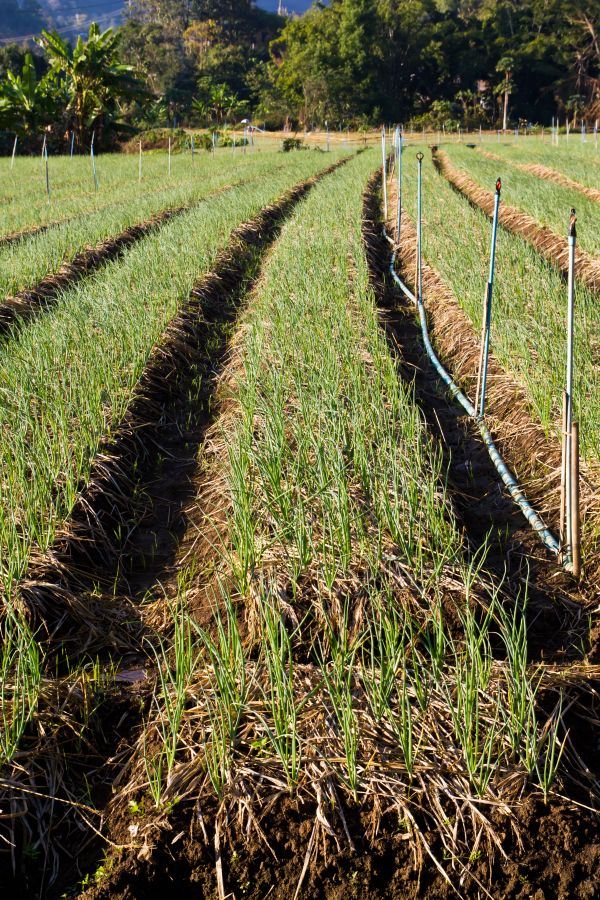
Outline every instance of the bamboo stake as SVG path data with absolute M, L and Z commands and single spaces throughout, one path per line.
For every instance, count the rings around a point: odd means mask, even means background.
M 581 577 L 581 554 L 580 531 L 580 503 L 579 480 L 579 430 L 578 423 L 573 421 L 570 434 L 571 452 L 570 491 L 571 497 L 571 520 L 570 527 L 572 539 L 571 551 L 573 576 L 577 579 Z
M 562 555 L 565 556 L 565 545 L 567 533 L 566 520 L 566 490 L 567 468 L 567 442 L 571 439 L 567 429 L 568 423 L 568 400 L 566 391 L 563 391 L 562 426 L 561 432 L 562 442 L 560 497 L 560 512 L 559 537 Z

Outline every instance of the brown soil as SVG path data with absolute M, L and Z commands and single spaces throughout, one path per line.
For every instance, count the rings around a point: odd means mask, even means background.
M 574 898 L 589 900 L 598 895 L 600 884 L 600 849 L 597 819 L 560 800 L 548 807 L 536 800 L 525 801 L 515 817 L 526 839 L 521 847 L 508 830 L 503 836 L 503 849 L 511 860 L 501 861 L 489 871 L 487 860 L 481 859 L 455 889 L 449 887 L 433 864 L 427 861 L 420 873 L 399 823 L 387 821 L 372 842 L 364 838 L 369 832 L 369 813 L 347 810 L 348 838 L 342 843 L 327 837 L 310 847 L 317 810 L 283 799 L 259 823 L 266 837 L 244 832 L 232 821 L 227 842 L 221 837 L 220 853 L 223 893 L 218 890 L 215 844 L 208 839 L 197 811 L 180 812 L 163 828 L 157 828 L 140 856 L 116 861 L 107 875 L 83 894 L 88 900 L 136 900 L 167 897 L 188 898 L 233 896 L 238 898 L 288 900 L 296 896 L 318 900 L 424 898 L 485 897 L 484 884 L 492 885 L 489 896 L 522 900 L 570 900 Z M 202 809 L 202 818 L 207 824 L 214 820 L 214 810 Z
M 576 191 L 595 201 L 600 202 L 600 190 L 588 187 L 572 179 L 560 172 L 542 164 L 535 164 L 519 163 L 512 160 L 484 150 L 481 148 L 477 148 L 478 152 L 483 156 L 492 160 L 504 163 L 535 176 L 541 179 L 550 181 L 559 185 Z
M 569 251 L 567 238 L 560 236 L 549 228 L 541 225 L 533 218 L 518 208 L 501 204 L 498 221 L 507 230 L 524 237 L 542 256 L 567 276 L 568 264 Z M 433 159 L 438 170 L 454 188 L 474 206 L 492 216 L 495 194 L 482 188 L 465 172 L 453 166 L 446 154 L 442 151 L 434 148 Z M 595 291 L 600 291 L 600 260 L 579 248 L 575 250 L 576 278 Z
M 66 220 L 61 220 L 49 223 L 45 225 L 35 226 L 16 232 L 10 233 L 0 236 L 0 247 L 19 242 L 33 236 L 40 234 L 57 225 L 63 224 Z

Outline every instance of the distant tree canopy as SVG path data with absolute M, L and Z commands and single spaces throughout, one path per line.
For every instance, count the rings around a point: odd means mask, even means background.
M 271 79 L 293 115 L 300 119 L 331 117 L 400 120 L 431 110 L 433 103 L 448 102 L 451 115 L 460 120 L 482 121 L 489 125 L 500 120 L 507 71 L 497 68 L 501 59 L 511 58 L 510 99 L 515 116 L 532 120 L 547 119 L 560 108 L 564 112 L 571 96 L 580 96 L 588 109 L 597 101 L 600 71 L 599 35 L 600 0 L 393 0 L 332 0 L 326 8 L 315 7 L 302 18 L 289 21 L 271 47 Z
M 131 0 L 126 23 L 104 40 L 97 29 L 88 39 L 89 54 L 56 35 L 40 40 L 44 53 L 27 57 L 17 45 L 0 48 L 0 126 L 23 132 L 53 125 L 54 130 L 74 129 L 81 143 L 88 139 L 91 128 L 113 136 L 123 127 L 186 124 L 220 127 L 247 114 L 270 125 L 354 125 L 412 121 L 416 125 L 508 127 L 520 121 L 546 122 L 557 113 L 576 122 L 600 118 L 600 0 L 333 0 L 316 4 L 303 16 L 286 20 L 256 7 L 254 0 Z M 0 0 L 0 11 L 15 30 L 24 27 L 22 15 L 37 16 L 35 1 Z M 92 77 L 97 79 L 83 106 L 77 100 L 76 74 L 87 65 L 99 67 Z

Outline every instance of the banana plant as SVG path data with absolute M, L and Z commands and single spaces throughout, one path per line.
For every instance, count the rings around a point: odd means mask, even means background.
M 97 133 L 110 124 L 115 125 L 123 110 L 124 103 L 128 101 L 147 99 L 151 96 L 133 66 L 122 64 L 118 57 L 119 34 L 110 28 L 101 33 L 97 23 L 91 23 L 86 41 L 80 35 L 74 47 L 56 32 L 43 31 L 39 43 L 45 52 L 56 80 L 64 86 L 68 96 L 66 111 L 79 146 L 87 146 L 93 130 Z
M 57 86 L 47 76 L 38 80 L 33 60 L 32 53 L 26 52 L 22 72 L 19 76 L 9 70 L 4 81 L 0 81 L 0 123 L 2 127 L 16 131 L 21 137 L 30 138 L 55 119 L 58 108 Z

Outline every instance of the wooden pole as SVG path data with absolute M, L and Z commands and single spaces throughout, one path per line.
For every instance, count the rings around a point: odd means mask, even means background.
M 573 575 L 577 580 L 581 575 L 581 553 L 580 530 L 580 503 L 579 480 L 579 430 L 578 423 L 574 421 L 571 428 L 571 469 L 570 473 L 571 489 L 571 526 L 572 546 L 571 550 Z

